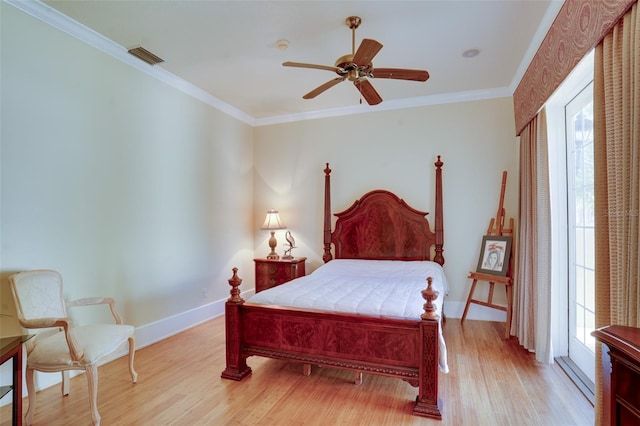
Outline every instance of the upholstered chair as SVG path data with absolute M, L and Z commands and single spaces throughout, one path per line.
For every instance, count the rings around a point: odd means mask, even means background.
M 26 333 L 36 334 L 26 344 L 27 357 L 26 376 L 26 383 L 28 394 L 28 408 L 25 419 L 27 426 L 32 424 L 36 401 L 36 392 L 34 384 L 34 371 L 62 372 L 62 395 L 69 395 L 69 370 L 83 370 L 86 374 L 91 414 L 94 425 L 100 425 L 100 417 L 97 406 L 98 372 L 98 364 L 117 351 L 127 342 L 129 347 L 129 369 L 133 382 L 138 380 L 133 364 L 135 348 L 134 327 L 129 325 L 123 325 L 121 317 L 117 313 L 114 300 L 110 298 L 87 298 L 65 303 L 63 296 L 63 282 L 60 274 L 52 270 L 33 270 L 12 275 L 9 279 L 19 321 Z M 101 304 L 108 304 L 116 324 L 94 324 L 76 327 L 67 313 L 67 307 L 78 307 Z

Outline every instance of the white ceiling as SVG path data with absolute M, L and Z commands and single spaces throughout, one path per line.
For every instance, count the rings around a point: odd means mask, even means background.
M 302 0 L 294 1 L 219 1 L 155 0 L 133 1 L 74 1 L 45 0 L 47 4 L 125 49 L 141 46 L 166 60 L 155 67 L 188 82 L 257 123 L 269 123 L 320 114 L 330 115 L 332 111 L 383 109 L 511 95 L 562 4 L 562 0 L 503 0 L 323 1 Z M 378 107 L 360 105 L 359 92 L 346 80 L 311 100 L 302 100 L 304 93 L 337 76 L 330 71 L 283 67 L 284 60 L 333 66 L 337 58 L 351 52 L 351 32 L 344 20 L 351 15 L 361 16 L 363 22 L 356 31 L 356 49 L 363 38 L 372 38 L 385 45 L 374 59 L 374 65 L 380 67 L 427 69 L 431 77 L 426 83 L 386 79 L 371 79 L 372 83 L 384 100 Z M 480 55 L 467 59 L 461 54 L 468 49 L 479 49 Z M 282 39 L 289 40 L 288 50 L 277 49 L 276 42 Z

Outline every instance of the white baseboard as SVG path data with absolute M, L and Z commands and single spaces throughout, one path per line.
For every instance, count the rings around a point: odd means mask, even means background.
M 466 319 L 471 320 L 493 321 L 500 322 L 506 322 L 506 312 L 499 310 L 486 307 L 481 305 L 471 304 L 467 314 Z M 444 306 L 444 313 L 447 318 L 462 318 L 466 302 L 445 301 Z

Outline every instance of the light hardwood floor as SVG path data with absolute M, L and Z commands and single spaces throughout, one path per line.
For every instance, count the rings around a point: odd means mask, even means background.
M 536 362 L 533 355 L 519 347 L 514 338 L 503 340 L 504 324 L 468 320 L 462 325 L 458 319 L 447 319 L 444 331 L 449 353 L 450 374 L 440 374 L 443 421 L 438 421 L 412 416 L 409 411 L 418 391 L 402 380 L 365 374 L 363 385 L 354 385 L 352 372 L 314 367 L 311 376 L 303 377 L 301 365 L 251 356 L 248 361 L 254 373 L 242 382 L 224 380 L 219 377 L 225 365 L 224 338 L 224 319 L 220 317 L 153 345 L 137 350 L 135 364 L 139 375 L 138 384 L 131 384 L 125 357 L 100 367 L 98 401 L 103 425 L 395 425 L 594 425 L 594 409 L 557 365 L 543 365 Z M 71 395 L 61 398 L 59 385 L 39 392 L 34 425 L 91 425 L 84 374 L 71 379 Z M 10 406 L 0 408 L 1 426 L 10 424 Z

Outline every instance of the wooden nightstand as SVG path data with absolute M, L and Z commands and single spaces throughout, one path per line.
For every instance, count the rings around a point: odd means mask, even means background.
M 255 292 L 257 293 L 263 290 L 280 285 L 291 280 L 305 275 L 305 265 L 306 257 L 297 257 L 292 259 L 272 259 L 260 258 L 254 259 L 255 265 Z

